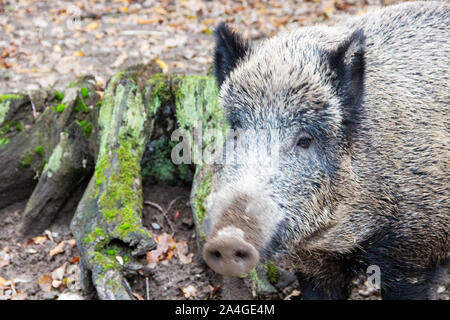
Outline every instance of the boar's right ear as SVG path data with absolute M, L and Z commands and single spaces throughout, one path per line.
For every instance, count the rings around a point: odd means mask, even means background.
M 215 75 L 219 88 L 229 74 L 236 66 L 237 62 L 245 56 L 249 48 L 248 43 L 244 40 L 235 32 L 224 23 L 220 23 L 217 27 L 215 31 L 216 47 L 215 45 L 214 59 Z
M 335 83 L 338 93 L 346 106 L 357 106 L 362 95 L 363 95 L 364 85 L 365 59 L 364 55 L 365 47 L 365 36 L 361 30 L 357 30 L 345 41 L 339 45 L 337 49 L 330 53 L 329 59 L 331 67 L 336 74 Z

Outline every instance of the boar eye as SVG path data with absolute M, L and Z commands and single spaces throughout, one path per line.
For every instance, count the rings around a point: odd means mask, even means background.
M 310 146 L 312 142 L 312 138 L 308 136 L 303 136 L 299 138 L 297 142 L 297 147 L 304 149 L 308 149 Z

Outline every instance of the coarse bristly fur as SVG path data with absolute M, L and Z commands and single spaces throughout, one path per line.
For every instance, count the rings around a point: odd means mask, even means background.
M 215 68 L 220 91 L 220 100 L 232 128 L 251 133 L 243 149 L 233 154 L 236 163 L 217 167 L 213 179 L 213 191 L 207 199 L 207 215 L 204 224 L 207 235 L 212 238 L 222 228 L 233 225 L 243 231 L 247 241 L 257 248 L 262 259 L 282 258 L 296 270 L 303 296 L 307 298 L 344 299 L 349 296 L 349 286 L 353 277 L 371 265 L 379 266 L 381 273 L 381 292 L 384 299 L 414 299 L 431 298 L 439 268 L 448 263 L 450 240 L 450 175 L 449 171 L 450 153 L 450 5 L 440 2 L 415 2 L 380 9 L 366 15 L 353 18 L 342 25 L 306 27 L 265 40 L 255 45 L 247 42 L 225 25 L 220 25 L 216 32 Z M 279 153 L 276 165 L 264 165 L 272 160 L 271 147 L 278 142 Z

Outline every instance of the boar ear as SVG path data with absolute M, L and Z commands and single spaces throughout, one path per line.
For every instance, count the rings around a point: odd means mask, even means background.
M 364 60 L 365 38 L 361 30 L 356 31 L 334 51 L 330 54 L 329 59 L 332 70 L 335 72 L 336 76 L 335 81 L 338 93 L 338 94 L 342 99 L 345 106 L 353 107 L 358 105 L 361 97 L 363 93 L 364 85 L 365 59 Z
M 214 55 L 215 75 L 219 88 L 229 74 L 235 67 L 238 61 L 244 57 L 248 50 L 248 43 L 244 40 L 236 33 L 231 30 L 225 23 L 220 23 L 217 27 L 215 31 L 216 45 Z

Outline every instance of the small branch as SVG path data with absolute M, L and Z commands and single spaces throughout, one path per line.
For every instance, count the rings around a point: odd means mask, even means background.
M 172 232 L 171 236 L 173 236 L 175 233 L 175 229 L 171 221 L 168 216 L 168 213 L 171 209 L 173 205 L 179 198 L 178 196 L 169 203 L 168 209 L 164 210 L 162 208 L 159 204 L 153 202 L 147 201 L 144 202 L 144 204 L 149 205 L 155 208 L 161 212 L 166 220 Z
M 38 115 L 36 111 L 36 109 L 31 96 L 28 92 L 28 97 L 29 97 L 32 108 L 32 114 L 34 119 L 37 119 Z

